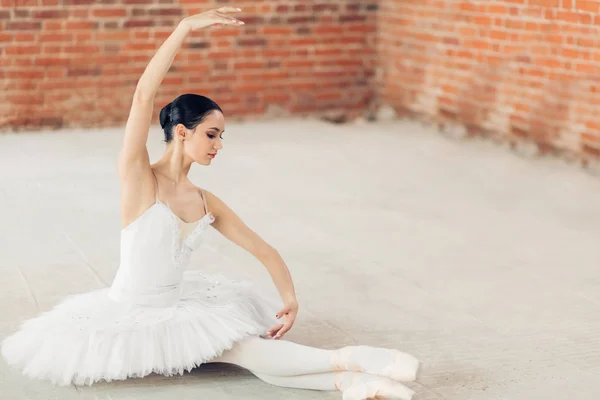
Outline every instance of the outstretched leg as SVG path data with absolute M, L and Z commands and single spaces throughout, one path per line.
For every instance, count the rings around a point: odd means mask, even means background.
M 212 362 L 221 362 L 234 364 L 254 372 L 274 376 L 293 376 L 338 371 L 349 370 L 377 375 L 400 381 L 412 381 L 416 379 L 419 363 L 413 356 L 395 350 L 366 346 L 349 346 L 336 350 L 321 349 L 281 340 L 269 340 L 255 336 L 251 336 L 239 342 Z
M 343 393 L 343 400 L 361 400 L 373 398 L 384 399 L 410 400 L 415 393 L 411 389 L 393 380 L 364 373 L 355 373 L 342 371 L 292 376 L 273 376 L 250 371 L 260 379 L 268 383 L 278 386 L 291 388 L 317 390 L 329 391 L 338 390 Z
M 226 351 L 218 358 L 211 360 L 211 362 L 220 362 L 234 364 L 251 371 L 273 376 L 290 376 L 330 372 L 334 370 L 331 360 L 334 351 L 306 346 L 288 341 L 264 339 L 256 336 L 250 336 L 235 344 L 232 349 Z

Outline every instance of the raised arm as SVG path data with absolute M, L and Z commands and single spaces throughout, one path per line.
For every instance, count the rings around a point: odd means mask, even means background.
M 244 23 L 224 13 L 239 12 L 240 8 L 223 7 L 188 17 L 183 19 L 174 31 L 161 46 L 152 58 L 138 82 L 133 98 L 129 116 L 125 129 L 124 140 L 118 161 L 118 170 L 121 178 L 128 174 L 132 168 L 138 171 L 149 166 L 149 159 L 146 147 L 148 132 L 151 122 L 155 96 L 161 83 L 170 67 L 180 47 L 190 31 L 207 27 L 214 24 L 242 25 Z
M 154 99 L 160 85 L 172 63 L 177 52 L 189 32 L 189 28 L 185 25 L 180 23 L 174 31 L 163 44 L 152 58 L 138 82 L 133 98 L 129 116 L 125 129 L 124 140 L 119 156 L 119 175 L 124 174 L 134 164 L 142 164 L 149 167 L 149 159 L 146 146 L 154 105 Z

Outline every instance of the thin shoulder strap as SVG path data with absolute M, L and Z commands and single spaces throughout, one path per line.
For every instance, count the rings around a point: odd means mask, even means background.
M 205 212 L 205 214 L 208 214 L 208 212 L 206 198 L 205 194 L 203 189 L 201 189 L 201 196 L 203 200 L 204 204 Z
M 156 176 L 153 171 L 151 171 L 155 182 L 155 203 L 159 202 L 159 198 L 158 194 L 159 188 L 158 182 Z

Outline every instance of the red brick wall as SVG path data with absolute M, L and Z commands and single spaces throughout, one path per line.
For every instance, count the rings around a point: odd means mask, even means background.
M 526 141 L 535 142 L 541 152 L 561 152 L 583 160 L 596 159 L 600 156 L 600 47 L 600 0 L 492 0 L 470 1 L 448 0 L 382 0 L 378 17 L 381 66 L 384 72 L 379 88 L 381 101 L 392 105 L 398 112 L 435 120 L 443 126 L 448 121 L 461 122 L 469 134 L 490 134 L 513 143 Z
M 254 1 L 182 0 L 0 0 L 0 130 L 36 129 L 40 127 L 119 126 L 125 124 L 136 83 L 150 59 L 182 17 L 229 4 L 245 10 L 237 16 L 246 22 L 245 26 L 195 32 L 189 37 L 166 77 L 157 96 L 155 122 L 160 108 L 181 93 L 194 92 L 211 97 L 221 105 L 227 117 L 240 117 L 271 112 L 269 107 L 278 107 L 286 114 L 314 114 L 337 109 L 362 110 L 373 101 L 373 81 L 376 65 L 376 23 L 377 1 L 311 0 L 258 0 Z

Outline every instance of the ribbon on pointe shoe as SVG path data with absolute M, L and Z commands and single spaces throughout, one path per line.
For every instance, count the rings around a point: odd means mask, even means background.
M 358 372 L 364 372 L 369 374 L 387 377 L 400 382 L 409 382 L 417 379 L 420 369 L 420 361 L 411 355 L 394 349 L 382 349 L 392 353 L 392 362 L 379 369 L 367 369 L 360 365 L 352 356 L 353 351 L 365 350 L 371 346 L 353 346 L 347 346 L 332 352 L 331 359 L 332 370 L 342 370 Z
M 375 380 L 373 381 L 363 382 L 353 385 L 342 393 L 343 400 L 355 400 L 376 399 L 399 400 L 411 400 L 415 392 L 401 384 L 396 382 L 385 380 Z
M 352 361 L 350 356 L 352 351 L 350 347 L 348 346 L 334 351 L 331 355 L 330 361 L 334 371 L 350 371 L 361 372 L 363 371 L 360 365 L 356 362 Z
M 343 400 L 387 399 L 404 400 L 411 400 L 414 394 L 414 391 L 403 385 L 397 382 L 392 381 L 388 379 L 381 379 L 374 377 L 370 377 L 365 374 L 359 374 L 351 372 L 334 372 L 334 386 L 337 390 L 342 392 Z

